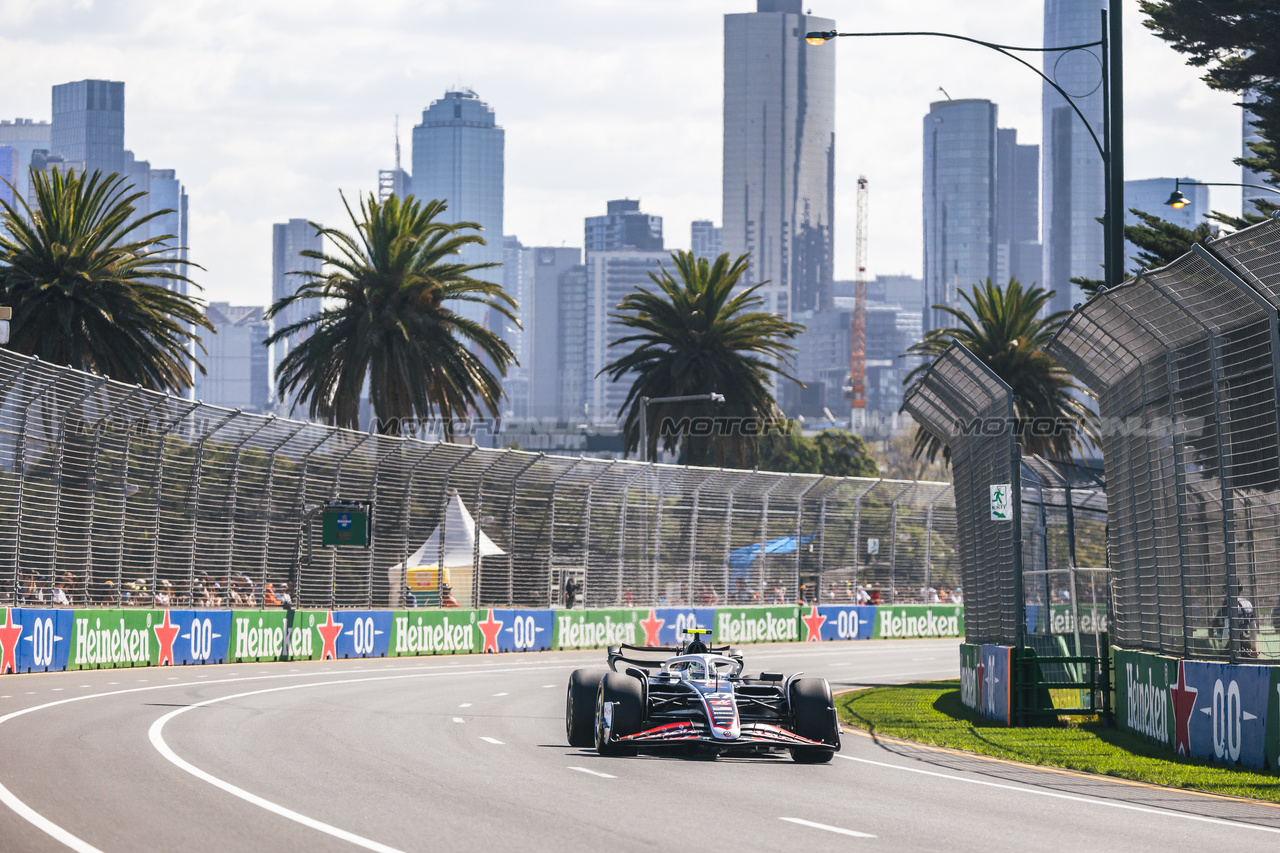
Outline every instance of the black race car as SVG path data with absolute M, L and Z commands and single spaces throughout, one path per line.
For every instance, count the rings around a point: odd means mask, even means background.
M 840 748 L 839 726 L 830 687 L 826 679 L 762 671 L 757 677 L 745 677 L 742 653 L 727 646 L 709 648 L 700 637 L 711 633 L 704 629 L 690 629 L 691 641 L 678 647 L 611 646 L 607 651 L 608 669 L 578 669 L 569 678 L 566 705 L 566 732 L 571 747 L 594 747 L 601 755 L 634 755 L 642 749 L 655 750 L 683 746 L 714 754 L 757 754 L 789 750 L 794 760 L 801 763 L 827 763 Z

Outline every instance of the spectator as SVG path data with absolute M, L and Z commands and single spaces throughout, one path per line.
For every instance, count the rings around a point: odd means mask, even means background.
M 166 608 L 170 606 L 171 598 L 171 584 L 166 580 L 161 580 L 156 590 L 154 597 L 154 602 L 157 607 L 162 607 Z
M 264 601 L 264 606 L 278 606 L 281 604 L 280 600 L 276 597 L 273 584 L 269 583 L 265 585 L 263 603 Z
M 406 584 L 404 591 L 405 606 L 409 608 L 417 608 L 417 599 L 412 589 Z
M 441 606 L 445 608 L 459 608 L 460 604 L 452 594 L 451 587 L 449 584 L 442 584 Z
M 1254 608 L 1250 600 L 1243 596 L 1243 589 L 1237 589 L 1233 608 L 1230 599 L 1221 606 L 1215 622 L 1223 647 L 1229 647 L 1230 642 L 1234 637 L 1236 656 L 1240 658 L 1257 658 L 1256 644 L 1258 631 L 1258 625 Z
M 566 609 L 573 609 L 577 602 L 578 597 L 582 589 L 582 583 L 571 576 L 566 579 L 564 586 L 564 605 Z M 447 584 L 445 589 L 448 589 Z

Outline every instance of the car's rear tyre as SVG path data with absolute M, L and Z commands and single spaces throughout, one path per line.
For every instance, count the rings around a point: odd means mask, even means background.
M 839 747 L 839 724 L 829 683 L 823 678 L 801 678 L 794 681 L 790 688 L 790 698 L 795 732 L 805 738 Z M 831 762 L 834 752 L 830 749 L 796 747 L 791 750 L 792 758 L 798 763 L 815 764 Z
M 612 702 L 612 735 L 616 737 L 634 734 L 639 731 L 643 713 L 643 702 L 642 685 L 635 677 L 608 671 L 601 680 L 597 694 L 595 722 L 595 744 L 598 753 L 602 755 L 624 756 L 638 754 L 636 747 L 607 742 L 605 738 L 603 709 L 605 702 Z
M 594 736 L 596 701 L 600 683 L 604 676 L 608 671 L 604 669 L 579 669 L 573 671 L 569 678 L 566 700 L 566 714 L 565 719 L 567 740 L 570 746 L 583 748 L 594 746 Z

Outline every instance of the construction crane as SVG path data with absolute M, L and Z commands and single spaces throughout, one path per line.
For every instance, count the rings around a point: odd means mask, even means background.
M 852 322 L 850 371 L 851 415 L 850 430 L 859 434 L 866 426 L 865 367 L 866 328 L 866 283 L 868 208 L 868 179 L 861 175 L 857 180 L 856 247 L 855 309 Z

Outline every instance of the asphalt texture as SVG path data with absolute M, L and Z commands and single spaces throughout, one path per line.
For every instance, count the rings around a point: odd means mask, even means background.
M 572 668 L 601 665 L 604 652 L 553 653 L 132 669 L 0 677 L 0 851 L 403 851 L 732 850 L 826 849 L 987 851 L 1012 850 L 1275 850 L 1280 843 L 1280 807 L 996 761 L 845 731 L 842 750 L 830 765 L 796 765 L 787 756 L 714 760 L 677 757 L 605 758 L 565 745 L 564 688 Z M 747 667 L 824 676 L 838 689 L 957 676 L 957 642 L 928 640 L 745 647 Z

